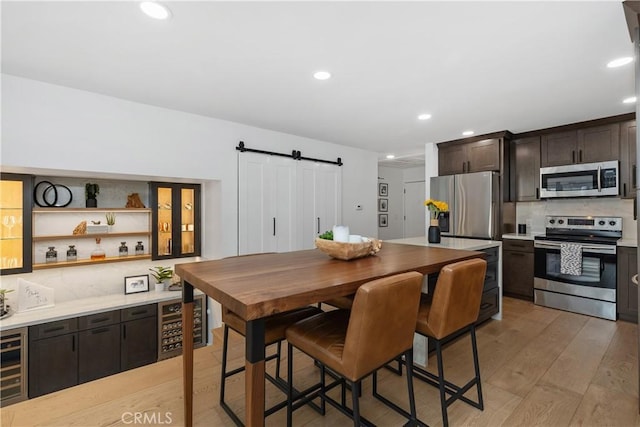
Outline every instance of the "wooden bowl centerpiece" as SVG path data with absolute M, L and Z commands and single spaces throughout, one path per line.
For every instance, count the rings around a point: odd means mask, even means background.
M 371 238 L 363 238 L 367 240 L 359 243 L 338 242 L 320 238 L 316 238 L 315 241 L 316 247 L 333 258 L 344 260 L 350 260 L 376 254 L 380 250 L 382 243 L 380 240 Z

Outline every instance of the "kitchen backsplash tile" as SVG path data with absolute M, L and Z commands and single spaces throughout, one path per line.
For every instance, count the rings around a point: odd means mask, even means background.
M 545 217 L 552 215 L 581 216 L 593 215 L 594 216 L 607 216 L 622 217 L 623 221 L 623 239 L 637 239 L 637 221 L 633 219 L 633 199 L 604 198 L 564 199 L 542 201 L 538 202 L 527 202 L 517 203 L 516 208 L 516 223 L 521 224 L 525 224 L 529 219 L 531 226 L 531 230 L 527 230 L 533 233 L 545 233 Z

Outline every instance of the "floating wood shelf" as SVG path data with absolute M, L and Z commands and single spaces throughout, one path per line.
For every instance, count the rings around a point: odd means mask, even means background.
M 130 261 L 139 260 L 146 260 L 151 259 L 151 254 L 145 255 L 131 255 L 123 257 L 108 257 L 104 259 L 100 260 L 82 259 L 75 261 L 59 261 L 54 263 L 38 264 L 33 264 L 33 270 L 37 270 L 54 268 L 63 267 L 82 266 L 100 264 L 109 263 Z
M 60 235 L 38 236 L 34 236 L 33 239 L 34 242 L 39 241 L 58 240 L 63 239 L 78 239 L 95 238 L 118 237 L 143 236 L 149 236 L 151 235 L 150 231 L 141 231 L 139 232 L 108 233 L 92 233 L 72 235 Z

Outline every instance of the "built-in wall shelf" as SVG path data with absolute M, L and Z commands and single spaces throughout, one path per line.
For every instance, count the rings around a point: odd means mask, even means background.
M 121 257 L 108 257 L 100 260 L 82 259 L 75 261 L 61 261 L 50 263 L 33 264 L 33 270 L 37 270 L 62 267 L 83 266 L 89 265 L 109 263 L 142 260 L 151 260 L 151 254 L 147 254 L 145 255 L 132 255 Z
M 129 213 L 136 212 L 145 212 L 150 213 L 152 209 L 146 208 L 34 208 L 32 213 L 58 213 L 62 212 L 67 213 L 89 213 L 93 212 L 102 213 L 112 212 L 116 213 L 121 212 L 125 212 Z
M 149 236 L 152 234 L 148 231 L 142 231 L 138 232 L 125 232 L 119 233 L 115 232 L 109 233 L 93 233 L 70 235 L 60 235 L 38 236 L 34 236 L 32 240 L 35 242 L 40 241 L 54 240 L 69 239 L 74 239 L 81 238 L 79 239 L 94 238 L 121 237 L 142 236 Z

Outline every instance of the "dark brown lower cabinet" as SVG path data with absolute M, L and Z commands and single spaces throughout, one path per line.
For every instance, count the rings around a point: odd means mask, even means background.
M 149 305 L 121 310 L 121 370 L 123 371 L 156 362 L 158 357 L 157 348 L 158 343 L 157 324 L 157 304 L 149 304 Z
M 534 267 L 534 242 L 526 240 L 517 240 L 505 239 L 503 242 L 503 294 L 509 296 L 532 301 L 533 297 Z
M 151 363 L 157 362 L 157 304 L 149 304 L 144 306 L 118 310 L 38 325 L 29 327 L 28 376 L 29 391 L 28 396 L 32 398 Z
M 29 397 L 32 398 L 73 386 L 78 384 L 78 346 L 77 319 L 69 319 L 61 321 L 53 322 L 29 327 L 29 348 L 28 352 L 29 364 L 29 372 L 28 376 L 29 386 Z
M 631 278 L 638 273 L 637 248 L 625 247 L 617 247 L 617 310 L 619 319 L 628 321 L 638 323 L 638 286 L 632 283 Z

